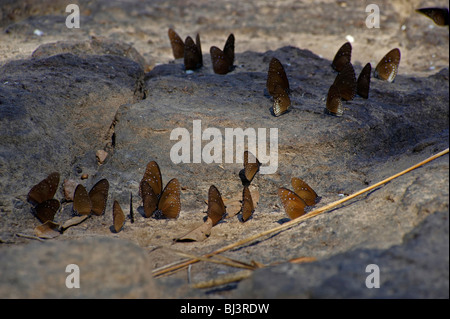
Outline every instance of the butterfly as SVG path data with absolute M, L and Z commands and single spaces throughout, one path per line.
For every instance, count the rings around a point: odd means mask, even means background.
M 328 114 L 338 116 L 342 116 L 344 111 L 340 93 L 339 88 L 334 84 L 332 85 L 331 85 L 328 92 L 326 105 L 325 112 Z
M 244 169 L 240 171 L 239 175 L 244 186 L 249 186 L 254 177 L 259 170 L 261 165 L 261 164 L 257 158 L 252 153 L 248 151 L 244 151 Z
M 369 95 L 370 84 L 371 72 L 371 64 L 369 63 L 368 62 L 362 70 L 357 80 L 357 94 L 366 99 L 368 99 Z
M 92 212 L 93 214 L 98 216 L 102 215 L 106 207 L 107 200 L 109 188 L 109 183 L 106 179 L 102 179 L 96 183 L 88 193 L 85 187 L 80 183 L 76 188 L 74 194 L 73 205 L 73 209 L 80 215 L 88 215 Z
M 286 213 L 290 219 L 294 219 L 299 217 L 305 214 L 305 209 L 306 205 L 305 201 L 294 192 L 281 186 L 278 190 L 278 195 L 284 207 Z
M 118 233 L 122 228 L 124 224 L 125 220 L 125 216 L 119 203 L 117 200 L 114 200 L 113 207 L 113 223 L 115 232 Z
M 43 223 L 47 222 L 48 221 L 53 221 L 54 217 L 56 213 L 59 209 L 60 207 L 60 203 L 58 200 L 54 199 L 48 199 L 36 205 L 34 209 L 35 209 L 36 217 Z
M 340 95 L 342 99 L 347 101 L 352 100 L 356 94 L 356 88 L 357 84 L 356 81 L 356 77 L 354 69 L 351 63 L 347 63 L 344 67 L 343 65 L 341 72 L 336 76 L 334 83 L 339 89 Z
M 210 49 L 210 53 L 214 72 L 218 74 L 225 74 L 233 70 L 234 56 L 234 47 L 235 39 L 233 34 L 230 34 L 225 44 L 223 51 L 218 48 L 219 47 L 213 46 Z
M 301 198 L 305 201 L 306 205 L 311 206 L 315 205 L 317 202 L 319 198 L 316 192 L 305 182 L 301 179 L 296 177 L 291 178 L 291 182 L 294 192 Z
M 184 54 L 184 60 L 185 70 L 195 70 L 203 66 L 202 52 L 201 47 L 200 37 L 197 33 L 196 39 L 196 43 L 194 43 L 193 39 L 189 36 L 187 37 L 185 41 Z
M 167 218 L 178 218 L 181 209 L 180 192 L 180 186 L 179 181 L 175 178 L 169 181 L 163 191 L 162 188 L 162 178 L 159 166 L 155 161 L 152 161 L 147 164 L 146 170 L 140 184 L 140 194 L 143 201 L 144 212 L 146 217 L 151 217 L 154 213 L 158 219 L 163 216 Z
M 432 19 L 436 24 L 440 26 L 444 26 L 449 25 L 449 9 L 447 8 L 440 8 L 433 7 L 429 8 L 421 8 L 416 10 L 416 12 L 423 14 L 428 17 Z
M 267 76 L 266 86 L 269 93 L 274 98 L 273 111 L 275 116 L 279 116 L 284 113 L 287 112 L 291 104 L 288 94 L 290 91 L 289 83 L 284 69 L 280 61 L 273 57 L 269 64 L 268 77 Z
M 58 172 L 54 172 L 50 174 L 44 179 L 37 184 L 32 187 L 28 194 L 27 199 L 30 202 L 34 204 L 38 204 L 42 203 L 47 200 L 49 200 L 53 198 L 56 192 L 60 179 L 60 175 Z
M 212 220 L 212 226 L 215 226 L 224 216 L 226 212 L 226 209 L 219 191 L 214 185 L 211 185 L 208 192 L 208 205 L 207 214 L 208 218 Z
M 254 205 L 252 197 L 249 189 L 248 186 L 244 186 L 241 213 L 241 221 L 244 222 L 248 220 L 252 215 L 254 211 Z
M 380 61 L 376 67 L 374 73 L 374 77 L 390 82 L 393 82 L 398 72 L 399 65 L 401 57 L 400 49 L 396 48 L 388 52 Z
M 169 28 L 168 30 L 168 34 L 170 41 L 172 49 L 173 54 L 175 59 L 183 58 L 184 56 L 185 45 L 181 38 L 180 37 L 173 29 Z
M 350 42 L 345 42 L 337 52 L 335 56 L 331 65 L 334 70 L 338 72 L 341 72 L 347 63 L 350 63 L 351 59 L 352 47 Z
M 56 213 L 60 207 L 60 202 L 53 198 L 55 194 L 59 184 L 60 178 L 60 174 L 57 172 L 53 172 L 44 179 L 37 184 L 32 187 L 27 196 L 27 200 L 31 203 L 35 205 L 34 209 L 37 218 L 43 223 L 47 221 L 52 221 Z

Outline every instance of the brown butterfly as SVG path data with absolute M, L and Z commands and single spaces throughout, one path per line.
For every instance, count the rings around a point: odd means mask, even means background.
M 241 213 L 241 221 L 244 222 L 248 220 L 252 215 L 254 211 L 254 205 L 250 191 L 248 187 L 249 186 L 244 186 Z
M 34 204 L 39 204 L 44 202 L 44 201 L 52 199 L 56 192 L 60 179 L 60 175 L 58 172 L 54 172 L 49 174 L 46 178 L 37 184 L 32 187 L 28 194 L 27 199 L 30 202 Z
M 83 185 L 79 184 L 76 188 L 74 194 L 73 204 L 73 208 L 78 214 L 83 215 L 88 215 L 92 212 L 93 214 L 98 216 L 102 215 L 106 207 L 107 200 L 109 188 L 109 183 L 106 179 L 102 179 L 95 184 L 92 188 L 89 193 Z
M 272 97 L 275 93 L 275 89 L 277 85 L 280 85 L 282 89 L 284 89 L 288 94 L 290 91 L 290 89 L 288 80 L 283 66 L 278 59 L 274 57 L 270 60 L 268 74 L 266 85 L 269 93 Z
M 148 164 L 142 180 L 140 184 L 140 192 L 146 217 L 151 217 L 154 213 L 157 218 L 165 217 L 168 218 L 177 218 L 181 210 L 180 192 L 180 186 L 179 181 L 175 178 L 169 181 L 163 191 L 162 188 L 162 178 L 159 166 L 155 161 L 148 162 Z
M 274 99 L 273 106 L 273 112 L 275 116 L 279 116 L 287 112 L 291 104 L 291 101 L 288 95 L 284 89 L 282 89 L 280 85 L 275 86 L 274 96 L 273 94 Z
M 36 205 L 35 209 L 36 217 L 43 223 L 47 222 L 48 221 L 53 221 L 54 217 L 56 213 L 59 209 L 60 207 L 60 203 L 58 200 L 54 199 L 48 199 Z
M 272 58 L 269 65 L 268 75 L 266 83 L 267 89 L 270 95 L 274 97 L 273 112 L 275 116 L 279 116 L 284 113 L 287 112 L 291 104 L 288 94 L 290 92 L 290 88 L 288 80 L 284 69 L 280 61 L 276 58 Z
M 325 112 L 328 114 L 338 116 L 342 116 L 344 111 L 344 110 L 339 89 L 336 85 L 333 84 L 329 89 L 327 97 L 326 107 Z
M 259 170 L 261 165 L 261 164 L 257 158 L 252 153 L 248 151 L 244 151 L 244 169 L 240 171 L 239 175 L 244 186 L 249 186 L 254 177 Z
M 357 80 L 357 90 L 356 90 L 358 95 L 366 99 L 368 99 L 369 95 L 370 84 L 371 72 L 371 64 L 369 63 L 368 62 L 362 70 Z
M 306 205 L 305 201 L 292 191 L 281 186 L 278 190 L 278 195 L 282 203 L 286 213 L 290 219 L 294 219 L 299 217 L 305 214 L 305 209 Z
M 234 56 L 234 45 L 235 39 L 233 34 L 230 34 L 225 44 L 223 51 L 218 48 L 219 47 L 213 46 L 210 49 L 210 53 L 214 72 L 218 74 L 226 74 L 233 70 Z
M 197 33 L 196 39 L 196 43 L 194 43 L 193 39 L 189 36 L 187 37 L 185 41 L 184 54 L 184 60 L 185 70 L 195 70 L 203 66 L 202 52 L 201 47 L 200 37 Z
M 208 196 L 208 207 L 207 214 L 208 218 L 210 218 L 212 222 L 212 226 L 215 226 L 224 216 L 226 212 L 226 209 L 219 191 L 214 185 L 211 185 L 209 189 Z
M 398 72 L 399 65 L 401 57 L 400 49 L 396 48 L 387 53 L 380 61 L 376 67 L 374 73 L 374 77 L 390 82 L 393 82 Z
M 133 197 L 131 191 L 130 193 L 130 222 L 133 223 L 134 223 L 134 218 L 133 203 Z
M 118 233 L 122 228 L 124 224 L 125 220 L 125 216 L 120 205 L 117 200 L 114 200 L 113 207 L 113 223 L 115 232 Z
M 354 69 L 351 63 L 347 63 L 342 69 L 342 70 L 336 77 L 334 83 L 339 89 L 340 95 L 342 99 L 347 101 L 352 100 L 356 94 L 356 77 Z
M 184 53 L 185 47 L 184 43 L 180 37 L 173 29 L 169 28 L 168 30 L 168 34 L 170 41 L 172 49 L 173 54 L 175 59 L 183 58 L 184 57 Z
M 432 19 L 436 24 L 440 26 L 444 26 L 449 25 L 449 9 L 447 8 L 440 8 L 433 7 L 429 8 L 421 8 L 416 10 L 416 12 L 423 14 L 428 17 Z
M 342 71 L 346 64 L 351 62 L 351 59 L 352 47 L 350 42 L 346 42 L 337 52 L 335 56 L 331 65 L 334 70 L 338 72 Z
M 291 183 L 294 191 L 299 197 L 303 199 L 306 204 L 306 205 L 311 206 L 315 205 L 319 199 L 317 193 L 305 182 L 299 178 L 295 177 L 291 178 Z

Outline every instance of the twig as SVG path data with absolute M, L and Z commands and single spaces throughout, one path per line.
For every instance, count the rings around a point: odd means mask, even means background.
M 38 240 L 38 241 L 42 242 L 46 241 L 36 236 L 24 234 L 22 233 L 15 233 L 16 236 L 19 237 L 30 239 Z
M 306 220 L 314 217 L 341 204 L 382 185 L 411 171 L 423 165 L 448 153 L 450 148 L 447 149 L 428 158 L 412 166 L 373 185 L 356 192 L 340 200 L 331 203 L 320 208 L 314 210 L 307 214 L 278 226 L 225 246 L 217 250 L 203 256 L 202 258 L 207 258 L 232 249 L 242 245 L 246 244 L 266 235 L 288 229 Z M 156 269 L 152 272 L 155 277 L 174 272 L 196 262 L 201 260 L 194 258 L 186 261 L 182 261 L 175 265 L 171 265 L 170 267 L 162 267 L 157 270 Z
M 210 288 L 226 284 L 233 282 L 240 281 L 247 278 L 251 275 L 253 271 L 249 270 L 244 270 L 239 272 L 231 274 L 228 274 L 214 279 L 201 282 L 191 285 L 195 288 L 201 289 L 204 288 Z

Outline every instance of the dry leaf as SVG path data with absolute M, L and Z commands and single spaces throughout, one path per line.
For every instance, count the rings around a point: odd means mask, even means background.
M 60 224 L 56 223 L 52 221 L 46 221 L 44 224 L 37 226 L 34 230 L 36 236 L 40 238 L 49 239 L 51 239 L 57 237 L 61 234 L 59 231 Z
M 212 224 L 213 224 L 212 220 L 208 217 L 206 221 L 204 223 L 190 231 L 186 234 L 180 237 L 175 239 L 175 241 L 180 242 L 198 241 L 202 241 L 209 237 L 212 228 Z
M 64 223 L 61 227 L 64 232 L 67 228 L 68 228 L 79 224 L 88 218 L 89 218 L 90 215 L 82 215 L 80 216 L 76 216 L 70 219 L 65 222 Z
M 232 201 L 229 201 L 225 204 L 226 208 L 227 215 L 226 218 L 230 218 L 235 216 L 236 215 L 241 211 L 241 207 L 242 205 L 240 201 L 241 200 L 236 200 Z

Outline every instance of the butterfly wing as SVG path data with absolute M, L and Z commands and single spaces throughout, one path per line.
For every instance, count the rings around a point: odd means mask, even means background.
M 173 54 L 175 59 L 183 58 L 184 56 L 184 43 L 177 33 L 173 30 L 174 29 L 169 28 L 168 33 L 172 49 Z
M 248 151 L 244 151 L 244 174 L 246 181 L 249 185 L 258 171 L 259 171 L 261 164 L 257 158 L 252 153 Z
M 203 65 L 202 60 L 201 48 L 199 51 L 199 45 L 195 44 L 191 37 L 189 36 L 188 36 L 185 41 L 184 60 L 185 70 L 194 70 L 199 68 Z
M 291 104 L 291 101 L 288 95 L 284 89 L 283 90 L 279 84 L 275 88 L 273 96 L 274 99 L 273 104 L 273 112 L 276 117 L 277 117 L 287 112 Z
M 78 184 L 76 188 L 74 193 L 73 206 L 73 210 L 74 210 L 80 215 L 89 215 L 92 209 L 91 201 L 86 189 L 83 185 L 79 184 Z
M 60 175 L 58 172 L 54 172 L 49 174 L 46 178 L 31 188 L 26 199 L 30 202 L 37 204 L 41 203 L 47 200 L 52 199 L 56 192 L 60 179 Z
M 449 25 L 449 9 L 447 8 L 439 8 L 434 7 L 430 8 L 421 8 L 416 10 L 416 12 L 423 14 L 428 17 L 432 19 L 436 24 L 440 26 L 444 26 Z
M 194 44 L 196 44 L 199 55 L 200 62 L 200 66 L 203 66 L 203 59 L 201 45 L 200 36 L 197 32 L 196 39 L 196 43 Z
M 36 215 L 39 220 L 43 223 L 47 222 L 48 221 L 53 221 L 54 217 L 56 213 L 60 207 L 60 203 L 58 200 L 54 199 L 48 199 L 50 200 L 46 200 L 43 202 L 38 204 L 35 208 Z
M 226 74 L 231 71 L 232 65 L 227 57 L 222 50 L 214 46 L 213 45 L 210 49 L 210 54 L 214 72 L 217 74 Z
M 109 187 L 109 183 L 106 179 L 102 179 L 94 185 L 89 193 L 89 197 L 91 201 L 92 207 L 92 212 L 96 215 L 98 216 L 102 215 L 106 207 L 107 200 L 108 196 Z
M 370 63 L 367 63 L 363 69 L 362 70 L 357 80 L 357 94 L 366 99 L 368 99 L 369 95 L 370 84 L 371 72 L 372 68 Z
M 375 77 L 389 82 L 393 82 L 398 72 L 399 65 L 401 57 L 400 49 L 396 48 L 387 53 L 379 62 L 375 69 L 374 75 Z
M 270 95 L 274 96 L 276 86 L 279 85 L 289 94 L 290 89 L 288 80 L 283 66 L 279 60 L 273 57 L 269 64 L 269 67 L 267 81 L 266 83 L 267 89 Z
M 278 191 L 278 195 L 284 207 L 286 213 L 290 219 L 294 219 L 299 217 L 305 214 L 305 210 L 306 204 L 303 199 L 302 199 L 297 195 L 293 192 L 288 189 L 281 187 Z
M 125 216 L 120 205 L 117 200 L 114 200 L 113 207 L 113 221 L 114 229 L 116 232 L 117 233 L 121 230 L 124 224 L 125 220 Z
M 356 94 L 356 77 L 354 69 L 351 63 L 347 63 L 343 68 L 341 72 L 336 76 L 334 83 L 339 89 L 340 94 L 342 99 L 348 101 L 353 100 Z
M 147 164 L 145 173 L 141 181 L 141 185 L 143 180 L 144 181 L 145 181 L 150 185 L 152 189 L 154 194 L 159 198 L 163 189 L 163 185 L 161 172 L 159 166 L 155 161 L 152 161 Z M 140 194 L 142 199 L 143 199 L 143 197 L 141 193 L 142 190 L 140 190 Z
M 160 211 L 164 217 L 173 219 L 178 218 L 179 214 L 181 210 L 180 192 L 180 185 L 178 180 L 175 178 L 170 180 L 164 189 L 158 204 L 158 211 Z
M 235 54 L 234 56 L 235 46 L 235 38 L 233 34 L 230 34 L 228 37 L 224 47 L 223 51 L 229 62 L 230 66 L 231 69 L 232 67 L 234 62 Z
M 248 220 L 252 215 L 254 211 L 254 205 L 252 197 L 249 188 L 246 186 L 244 186 L 243 192 L 242 207 L 241 212 L 242 210 L 242 221 L 244 222 Z
M 226 210 L 220 193 L 217 188 L 213 185 L 211 185 L 209 189 L 208 196 L 208 205 L 207 216 L 211 219 L 212 223 L 212 226 L 214 226 L 224 217 Z
M 328 92 L 326 106 L 326 112 L 331 115 L 340 116 L 342 116 L 344 111 L 343 107 L 340 93 L 339 89 L 336 85 L 332 84 Z
M 142 180 L 140 184 L 141 196 L 143 203 L 145 217 L 149 217 L 156 211 L 158 203 L 158 198 L 156 194 L 154 192 L 151 186 L 146 180 Z
M 351 59 L 352 47 L 350 42 L 346 42 L 337 52 L 335 56 L 331 65 L 333 69 L 337 71 L 337 72 L 341 72 L 344 68 L 346 64 L 351 62 Z
M 317 195 L 315 191 L 305 182 L 299 178 L 295 177 L 293 177 L 291 181 L 292 186 L 294 191 L 299 197 L 305 201 L 306 205 L 311 206 L 315 205 L 316 203 Z

